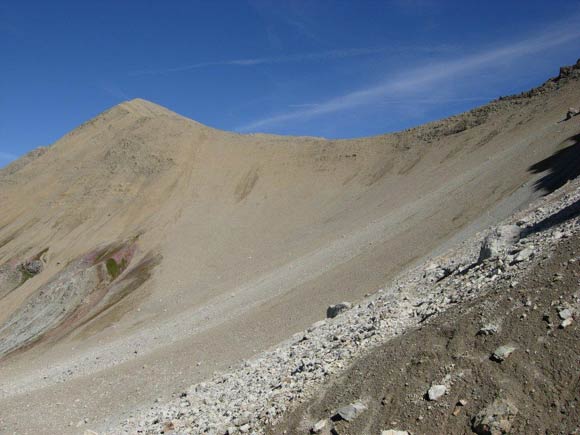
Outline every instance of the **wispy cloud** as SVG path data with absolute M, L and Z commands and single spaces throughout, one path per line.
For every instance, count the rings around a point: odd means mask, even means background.
M 305 120 L 322 115 L 351 109 L 366 105 L 382 102 L 386 99 L 403 99 L 408 95 L 412 95 L 422 90 L 429 89 L 440 83 L 457 78 L 460 74 L 473 73 L 484 68 L 508 62 L 514 62 L 526 56 L 539 53 L 551 48 L 565 44 L 580 38 L 580 30 L 576 19 L 573 25 L 560 25 L 557 30 L 552 29 L 533 37 L 449 60 L 427 65 L 390 77 L 372 86 L 347 93 L 304 108 L 259 119 L 237 128 L 236 131 L 255 131 L 259 129 L 289 122 Z
M 119 86 L 115 85 L 117 84 L 101 81 L 97 85 L 97 87 L 113 98 L 123 100 L 129 100 L 130 96 L 126 93 Z
M 260 65 L 265 64 L 271 64 L 292 63 L 314 61 L 329 60 L 377 54 L 389 50 L 388 48 L 353 48 L 347 49 L 330 50 L 321 52 L 307 53 L 270 57 L 247 58 L 217 61 L 202 62 L 169 68 L 145 70 L 133 71 L 128 74 L 132 76 L 155 75 L 182 72 L 192 70 L 216 66 L 238 66 L 243 67 Z

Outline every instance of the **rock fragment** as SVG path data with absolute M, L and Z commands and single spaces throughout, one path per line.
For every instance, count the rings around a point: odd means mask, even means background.
M 43 269 L 43 265 L 42 261 L 38 260 L 31 260 L 24 262 L 21 266 L 23 271 L 32 276 L 39 274 Z
M 487 324 L 483 326 L 482 326 L 477 333 L 477 335 L 493 335 L 497 333 L 499 329 L 497 325 L 493 324 Z
M 359 402 L 355 402 L 355 403 L 348 405 L 339 408 L 335 416 L 345 421 L 349 422 L 353 420 L 368 408 L 363 403 Z
M 389 429 L 391 430 L 385 430 L 381 431 L 381 435 L 410 435 L 410 434 L 408 431 L 398 430 Z
M 347 302 L 343 302 L 336 304 L 328 307 L 326 312 L 327 318 L 333 318 L 337 316 L 343 312 L 348 310 L 352 307 L 351 303 Z
M 462 399 L 457 402 L 455 407 L 452 413 L 453 416 L 457 416 L 461 413 L 461 409 L 468 404 L 467 400 L 463 399 Z
M 436 283 L 444 279 L 452 274 L 453 270 L 449 268 L 443 267 L 433 263 L 426 268 L 425 269 L 424 276 L 427 281 L 432 283 Z
M 579 109 L 574 107 L 570 107 L 567 112 L 566 116 L 566 120 L 568 120 L 572 118 L 580 113 L 580 111 Z
M 524 249 L 517 254 L 514 259 L 514 263 L 518 263 L 526 261 L 532 258 L 534 254 L 535 251 L 533 246 L 531 246 Z
M 427 396 L 428 400 L 432 401 L 436 401 L 442 397 L 446 392 L 447 391 L 447 387 L 443 385 L 433 385 L 428 391 Z
M 520 239 L 521 229 L 516 225 L 505 225 L 498 227 L 490 234 L 485 238 L 481 247 L 478 262 L 480 263 L 487 259 L 497 257 Z
M 322 432 L 326 427 L 327 425 L 327 420 L 325 419 L 321 419 L 323 420 L 319 420 L 316 424 L 315 423 L 311 429 L 311 433 L 314 434 L 318 434 Z
M 491 356 L 491 359 L 498 362 L 502 362 L 508 358 L 516 349 L 516 347 L 512 345 L 503 345 L 495 349 Z
M 497 435 L 506 434 L 510 432 L 513 420 L 518 413 L 518 409 L 510 401 L 503 399 L 496 399 L 493 403 L 476 415 L 473 420 L 472 430 L 479 435 Z
M 573 311 L 569 308 L 564 308 L 560 310 L 559 310 L 558 314 L 561 320 L 565 320 L 573 317 Z

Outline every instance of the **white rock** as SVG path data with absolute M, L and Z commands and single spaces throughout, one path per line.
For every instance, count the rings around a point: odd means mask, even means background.
M 446 392 L 447 391 L 447 387 L 443 385 L 433 385 L 428 391 L 428 399 L 431 401 L 436 401 L 442 397 Z
M 563 320 L 565 320 L 573 317 L 573 313 L 574 314 L 572 310 L 568 308 L 564 308 L 566 309 L 561 309 L 558 314 L 559 314 L 559 317 Z
M 327 425 L 327 420 L 325 419 L 321 419 L 323 420 L 319 420 L 316 424 L 315 423 L 311 429 L 311 432 L 315 434 L 317 434 L 321 432 Z

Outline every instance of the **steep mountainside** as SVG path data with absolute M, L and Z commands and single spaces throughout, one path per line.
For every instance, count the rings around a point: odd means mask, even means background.
M 580 116 L 562 123 L 568 108 L 580 102 L 579 63 L 539 88 L 516 97 L 503 98 L 467 113 L 399 133 L 350 140 L 234 134 L 210 128 L 142 99 L 121 103 L 74 130 L 52 145 L 32 153 L 0 171 L 0 233 L 0 407 L 7 411 L 0 428 L 21 433 L 75 433 L 68 421 L 117 421 L 137 406 L 188 385 L 280 341 L 322 317 L 327 305 L 343 299 L 354 300 L 388 282 L 398 273 L 440 247 L 506 215 L 547 190 L 553 190 L 566 180 L 566 176 L 553 176 L 550 183 L 542 183 L 552 155 L 561 150 L 571 157 L 557 162 L 573 173 L 579 162 L 577 148 Z M 22 423 L 24 403 L 36 406 L 38 421 Z

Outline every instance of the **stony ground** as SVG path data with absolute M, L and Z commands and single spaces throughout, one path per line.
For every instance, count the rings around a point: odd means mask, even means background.
M 575 321 L 580 304 L 578 255 L 580 202 L 580 183 L 577 179 L 509 219 L 513 231 L 516 223 L 521 240 L 499 241 L 495 229 L 479 234 L 449 252 L 403 275 L 389 288 L 382 289 L 355 306 L 330 319 L 321 321 L 273 350 L 183 392 L 170 403 L 158 404 L 129 420 L 116 433 L 300 433 L 371 434 L 396 428 L 414 433 L 500 433 L 510 429 L 515 433 L 573 433 L 580 424 L 577 408 L 580 367 L 579 333 Z M 487 237 L 490 258 L 480 258 L 483 237 Z
M 453 307 L 430 322 L 388 342 L 359 359 L 345 372 L 267 431 L 271 434 L 307 434 L 317 423 L 321 433 L 348 434 L 379 434 L 389 430 L 399 430 L 411 434 L 460 433 L 580 434 L 580 330 L 576 323 L 580 305 L 580 236 L 576 222 L 563 223 L 564 229 L 548 229 L 526 245 L 536 242 L 535 258 L 501 274 L 493 274 L 496 278 L 485 293 L 466 303 Z M 336 416 L 340 408 L 356 403 L 364 403 L 365 410 L 350 422 Z M 443 396 L 429 401 L 429 394 L 438 391 L 438 386 Z M 497 353 L 513 350 L 502 362 Z M 576 202 L 576 217 L 580 208 Z

